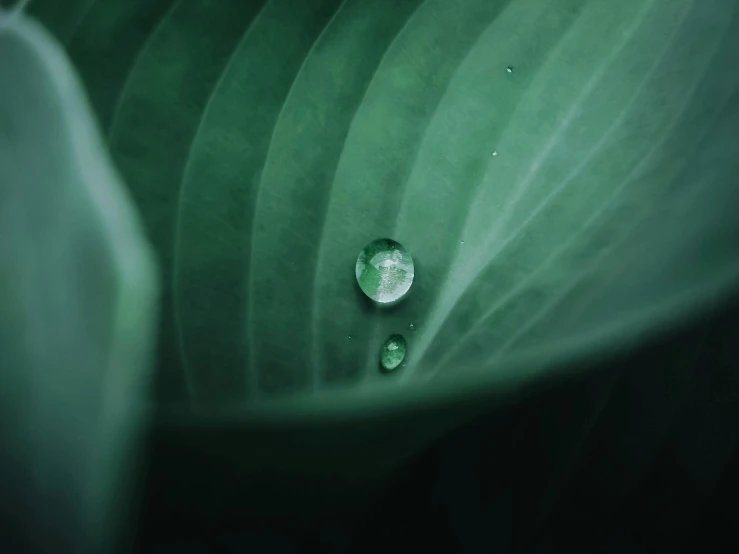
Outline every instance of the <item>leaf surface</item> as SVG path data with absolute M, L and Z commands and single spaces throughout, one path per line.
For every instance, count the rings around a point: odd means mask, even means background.
M 614 351 L 685 318 L 735 287 L 739 271 L 736 173 L 739 162 L 739 26 L 736 0 L 491 0 L 337 0 L 197 1 L 134 3 L 117 0 L 91 7 L 72 31 L 57 24 L 87 82 L 103 123 L 109 126 L 111 148 L 138 205 L 162 264 L 166 287 L 159 360 L 165 389 L 181 391 L 207 409 L 260 410 L 282 398 L 279 410 L 400 406 L 526 381 L 582 357 Z M 357 288 L 352 271 L 360 249 L 381 236 L 401 241 L 415 259 L 416 279 L 408 299 L 387 311 L 371 305 Z M 393 333 L 403 333 L 408 343 L 407 366 L 388 376 L 378 372 L 380 346 Z M 98 36 L 104 23 L 128 39 L 117 45 Z

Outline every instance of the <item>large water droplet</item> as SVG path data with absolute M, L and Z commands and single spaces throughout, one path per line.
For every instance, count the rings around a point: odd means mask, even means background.
M 410 255 L 401 244 L 391 239 L 378 239 L 368 244 L 360 253 L 356 262 L 355 273 L 357 281 L 361 289 L 371 299 L 380 304 L 391 304 L 397 302 L 405 296 L 411 287 L 414 277 L 414 264 Z
M 393 371 L 403 362 L 406 354 L 406 342 L 403 336 L 398 334 L 394 334 L 389 337 L 382 346 L 380 361 L 381 368 L 385 371 Z

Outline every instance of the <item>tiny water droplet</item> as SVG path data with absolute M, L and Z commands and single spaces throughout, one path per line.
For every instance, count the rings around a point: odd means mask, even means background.
M 462 240 L 461 239 L 460 244 L 465 244 L 465 242 L 466 241 Z
M 398 334 L 393 334 L 385 342 L 382 347 L 380 358 L 380 363 L 381 369 L 388 372 L 396 369 L 404 360 L 406 353 L 406 342 L 403 336 Z
M 508 73 L 513 73 L 514 69 L 514 67 L 510 65 L 509 64 L 506 69 Z
M 409 326 L 409 330 L 413 331 L 414 330 L 416 329 L 415 325 L 412 323 L 410 323 Z
M 492 152 L 492 156 L 495 157 L 499 156 L 498 155 L 498 154 L 497 150 L 496 150 Z
M 352 336 L 350 335 L 348 335 L 348 339 L 352 339 Z
M 374 301 L 380 304 L 393 304 L 402 299 L 409 291 L 414 278 L 414 264 L 411 256 L 401 244 L 391 239 L 377 239 L 369 244 L 359 253 L 355 268 L 355 276 L 362 291 Z

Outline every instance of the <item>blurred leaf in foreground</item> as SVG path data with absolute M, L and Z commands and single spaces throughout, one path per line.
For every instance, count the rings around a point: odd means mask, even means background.
M 124 507 L 130 502 L 140 434 L 147 411 L 144 405 L 156 311 L 156 270 L 131 204 L 108 157 L 80 85 L 60 46 L 39 26 L 18 13 L 3 19 L 0 28 L 0 324 L 0 521 L 16 535 L 2 542 L 11 551 L 104 552 L 119 540 Z

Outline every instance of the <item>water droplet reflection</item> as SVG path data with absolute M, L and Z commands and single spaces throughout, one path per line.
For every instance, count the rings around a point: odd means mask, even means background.
M 401 365 L 404 360 L 406 353 L 406 342 L 403 336 L 398 334 L 393 334 L 385 342 L 382 347 L 380 358 L 380 365 L 382 370 L 389 372 L 394 370 Z
M 414 264 L 410 255 L 401 244 L 391 239 L 378 239 L 368 244 L 359 254 L 355 268 L 355 276 L 362 291 L 374 301 L 380 304 L 391 304 L 397 302 L 405 296 L 410 289 L 414 278 Z

